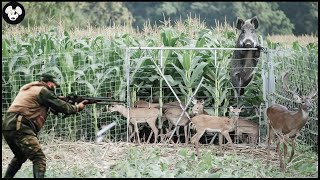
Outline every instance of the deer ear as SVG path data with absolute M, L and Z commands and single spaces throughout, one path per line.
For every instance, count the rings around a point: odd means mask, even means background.
M 302 102 L 302 98 L 296 94 L 294 94 L 293 97 L 296 101 L 297 103 L 301 103 Z
M 229 108 L 230 111 L 233 111 L 233 107 L 231 105 Z
M 243 110 L 244 106 L 243 104 L 240 108 L 240 112 L 244 112 L 244 108 Z
M 204 104 L 204 100 L 202 98 L 201 103 L 202 104 Z

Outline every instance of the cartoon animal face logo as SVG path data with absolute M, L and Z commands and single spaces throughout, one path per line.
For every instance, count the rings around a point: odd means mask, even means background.
M 18 16 L 22 14 L 22 9 L 18 6 L 14 9 L 13 10 L 12 6 L 8 6 L 5 10 L 5 12 L 8 16 L 11 21 L 15 21 L 18 17 Z
M 14 1 L 11 1 L 4 5 L 2 9 L 2 16 L 5 21 L 9 24 L 14 24 L 12 25 L 19 24 L 24 19 L 25 15 L 25 10 L 22 4 L 19 3 Z

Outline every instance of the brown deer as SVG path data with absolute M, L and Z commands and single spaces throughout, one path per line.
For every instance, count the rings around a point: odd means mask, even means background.
M 158 130 L 156 127 L 156 121 L 159 115 L 159 109 L 155 108 L 133 108 L 129 109 L 123 106 L 124 105 L 115 104 L 110 107 L 109 106 L 109 111 L 114 112 L 118 112 L 123 116 L 127 118 L 130 117 L 129 122 L 134 125 L 134 132 L 130 135 L 129 139 L 131 139 L 135 132 L 137 135 L 139 145 L 140 141 L 138 129 L 138 123 L 148 123 L 148 124 L 151 128 L 154 134 L 155 138 L 155 144 L 157 141 L 158 134 Z M 147 142 L 148 143 L 149 141 L 151 136 L 151 132 Z
M 178 102 L 172 102 L 164 104 L 164 118 L 162 119 L 163 121 L 168 120 L 169 124 L 169 129 L 171 132 L 172 126 L 176 126 L 177 124 L 176 134 L 178 138 L 177 142 L 179 143 L 180 141 L 180 137 L 179 130 L 180 126 L 183 126 L 184 128 L 185 142 L 185 144 L 188 144 L 188 126 L 190 122 L 190 121 L 186 115 L 184 114 L 181 118 L 178 124 L 177 123 L 179 118 L 183 111 L 180 106 Z M 166 134 L 170 134 L 172 133 L 168 133 Z
M 146 101 L 142 100 L 139 100 L 134 103 L 134 107 L 139 108 L 159 108 L 159 103 L 150 103 Z
M 161 117 L 162 123 L 167 120 L 168 120 L 169 128 L 170 129 L 166 131 L 171 131 L 172 130 L 172 126 L 175 126 L 182 112 L 182 110 L 179 104 L 179 102 L 175 101 L 173 102 L 165 103 L 163 106 L 164 114 L 162 118 Z M 180 137 L 179 130 L 180 126 L 183 126 L 185 135 L 186 143 L 187 145 L 188 141 L 187 130 L 189 122 L 190 122 L 186 115 L 183 115 L 177 126 L 176 134 L 178 138 L 178 142 L 180 142 Z M 146 101 L 142 100 L 138 100 L 140 101 L 135 102 L 135 107 L 138 108 L 149 108 L 151 107 L 158 108 L 160 107 L 158 103 L 150 103 Z M 167 132 L 166 136 L 167 135 L 168 136 L 172 133 Z
M 280 161 L 280 167 L 284 172 L 285 168 L 285 164 L 284 163 L 287 152 L 287 143 L 291 140 L 292 151 L 288 162 L 291 161 L 294 154 L 295 146 L 295 141 L 301 130 L 305 125 L 308 119 L 309 111 L 311 111 L 313 98 L 317 95 L 317 91 L 313 90 L 308 96 L 301 96 L 295 91 L 290 90 L 287 85 L 288 81 L 288 72 L 286 72 L 282 78 L 283 84 L 284 89 L 289 92 L 293 94 L 293 98 L 295 99 L 297 103 L 301 104 L 298 111 L 289 111 L 287 107 L 279 104 L 274 104 L 267 108 L 268 126 L 268 162 L 269 164 L 270 152 L 270 147 L 271 141 L 274 137 L 275 133 L 278 136 L 277 149 Z M 282 160 L 280 148 L 281 141 L 284 141 L 284 160 Z
M 233 131 L 236 125 L 236 123 L 239 117 L 239 114 L 242 110 L 242 106 L 240 109 L 231 107 L 229 107 L 231 115 L 231 118 L 227 117 L 212 116 L 208 115 L 204 115 L 204 114 L 193 117 L 191 121 L 197 132 L 196 133 L 191 139 L 191 142 L 195 144 L 197 156 L 199 156 L 199 152 L 198 148 L 199 144 L 199 141 L 201 137 L 205 132 L 205 131 L 212 132 L 219 132 L 219 148 L 221 153 L 222 151 L 222 137 L 221 135 L 225 136 L 227 140 L 227 144 L 231 144 L 233 147 L 233 145 L 229 132 Z
M 242 140 L 242 142 L 246 142 L 252 144 L 256 144 L 258 140 L 259 134 L 259 126 L 258 124 L 254 122 L 243 118 L 239 118 L 238 123 L 238 125 L 236 133 L 237 136 L 242 137 L 244 133 L 245 134 L 249 135 L 246 137 L 249 139 L 245 140 Z
M 249 143 L 254 144 L 257 142 L 259 134 L 259 125 L 256 123 L 243 118 L 239 118 L 238 121 L 237 134 L 235 135 L 240 136 L 244 134 L 248 134 L 248 141 Z M 192 102 L 194 105 L 192 109 L 192 115 L 194 116 L 204 114 L 208 114 L 204 109 L 204 102 L 203 100 L 201 101 L 195 99 L 194 98 Z

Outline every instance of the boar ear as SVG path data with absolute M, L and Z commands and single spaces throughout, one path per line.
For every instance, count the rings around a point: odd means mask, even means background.
M 259 26 L 259 22 L 257 16 L 254 16 L 251 20 L 251 22 L 254 26 L 256 30 Z
M 244 24 L 244 20 L 243 20 L 239 18 L 237 18 L 236 23 L 236 28 L 240 30 L 241 30 L 241 28 Z

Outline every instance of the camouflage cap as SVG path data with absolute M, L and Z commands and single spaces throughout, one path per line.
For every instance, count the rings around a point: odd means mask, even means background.
M 44 82 L 46 82 L 50 81 L 56 84 L 56 86 L 60 86 L 58 82 L 53 78 L 56 78 L 52 75 L 47 73 L 45 73 L 41 75 L 41 79 L 40 80 Z

